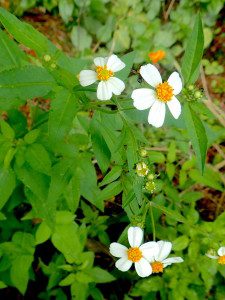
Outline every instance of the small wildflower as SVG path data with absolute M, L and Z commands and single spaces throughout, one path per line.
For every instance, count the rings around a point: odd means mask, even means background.
M 155 63 L 156 63 L 164 58 L 165 58 L 166 54 L 165 51 L 161 50 L 157 50 L 159 51 L 152 52 L 151 51 L 148 55 L 152 62 Z
M 218 263 L 224 265 L 225 265 L 225 246 L 221 247 L 220 247 L 217 252 L 218 255 L 217 256 L 214 250 L 214 252 L 210 252 L 206 253 L 206 257 L 207 255 L 208 257 L 213 259 L 217 259 Z
M 183 262 L 183 259 L 180 257 L 173 257 L 167 258 L 169 255 L 171 251 L 172 247 L 172 243 L 167 241 L 159 241 L 155 244 L 157 244 L 154 254 L 149 261 L 152 268 L 152 273 L 158 273 L 163 272 L 163 269 L 168 266 L 174 263 L 179 263 Z
M 120 95 L 123 91 L 125 89 L 125 85 L 123 81 L 118 78 L 114 76 L 114 73 L 119 71 L 123 69 L 126 65 L 114 54 L 109 57 L 104 58 L 102 57 L 98 57 L 94 59 L 95 71 L 89 70 L 85 70 L 81 71 L 79 75 L 79 79 L 80 83 L 83 87 L 88 86 L 99 80 L 100 81 L 97 88 L 97 98 L 100 100 L 107 100 L 111 99 L 112 95 Z
M 47 63 L 48 62 L 51 60 L 51 56 L 47 54 L 45 56 L 44 54 L 44 59 Z
M 138 176 L 143 177 L 147 175 L 149 171 L 149 169 L 147 165 L 143 162 L 141 162 L 137 164 L 136 167 L 136 172 Z
M 110 253 L 115 257 L 119 258 L 115 265 L 119 270 L 123 272 L 128 271 L 131 267 L 133 262 L 137 273 L 140 277 L 146 277 L 152 274 L 152 268 L 148 261 L 149 261 L 155 252 L 157 246 L 156 242 L 149 242 L 142 244 L 143 236 L 144 235 L 143 230 L 139 227 L 130 227 L 128 230 L 128 239 L 130 246 L 130 248 L 125 247 L 125 246 L 115 242 L 110 244 Z
M 167 105 L 171 113 L 176 120 L 181 115 L 181 105 L 179 101 L 175 96 L 181 92 L 182 88 L 182 82 L 180 77 L 178 73 L 174 72 L 169 76 L 168 81 L 163 82 L 160 74 L 158 70 L 155 66 L 151 64 L 147 64 L 140 68 L 140 73 L 146 82 L 152 86 L 156 90 L 145 88 L 135 89 L 132 93 L 131 98 L 134 100 L 133 105 L 139 110 L 144 110 L 150 108 L 148 119 L 148 123 L 158 128 L 162 126 L 164 122 L 166 110 L 166 105 Z
M 148 153 L 147 152 L 145 149 L 141 149 L 140 152 L 140 156 L 142 157 L 146 157 Z
M 153 193 L 156 188 L 155 182 L 153 181 L 148 181 L 145 186 L 145 189 L 150 192 Z

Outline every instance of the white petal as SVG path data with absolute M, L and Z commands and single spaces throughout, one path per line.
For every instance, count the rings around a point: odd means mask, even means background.
M 168 83 L 172 86 L 173 90 L 173 94 L 176 95 L 180 93 L 182 89 L 182 83 L 179 73 L 175 72 L 174 72 L 169 76 L 168 80 Z
M 135 267 L 137 274 L 141 277 L 146 277 L 152 274 L 152 268 L 150 264 L 146 259 L 142 258 L 140 261 L 135 263 Z
M 125 66 L 125 65 L 117 56 L 113 54 L 114 55 L 112 55 L 108 58 L 107 65 L 107 69 L 112 70 L 110 71 L 116 72 L 122 70 Z
M 107 62 L 108 58 L 98 57 L 97 56 L 94 60 L 94 64 L 97 66 L 105 66 Z
M 167 241 L 159 241 L 157 242 L 158 248 L 158 253 L 155 257 L 156 262 L 157 261 L 161 261 L 160 262 L 164 260 L 170 253 L 172 248 L 172 243 Z
M 158 70 L 155 66 L 151 64 L 149 64 L 142 66 L 140 69 L 140 73 L 144 80 L 153 87 L 155 87 L 159 84 L 162 83 L 162 79 L 160 74 Z
M 109 250 L 112 255 L 116 257 L 127 257 L 127 250 L 128 250 L 126 246 L 125 248 L 125 246 L 115 242 L 113 243 L 111 243 L 110 246 Z
M 220 247 L 218 250 L 218 255 L 221 256 L 225 255 L 225 247 Z
M 126 258 L 120 258 L 115 264 L 115 265 L 119 270 L 124 272 L 129 270 L 132 265 L 132 261 L 130 261 Z
M 171 113 L 175 119 L 178 119 L 179 115 L 180 117 L 181 111 L 181 105 L 178 99 L 174 96 L 173 97 L 169 102 L 168 100 L 167 104 L 169 109 Z
M 109 100 L 112 96 L 112 92 L 111 88 L 108 84 L 107 81 L 100 81 L 97 88 L 97 98 L 100 100 Z
M 144 110 L 151 107 L 151 106 L 154 102 L 156 98 L 155 97 L 155 91 L 154 91 L 150 89 L 145 88 L 141 88 L 139 89 L 135 89 L 132 93 L 131 97 L 134 101 L 133 103 L 134 107 L 135 107 L 139 110 Z
M 164 103 L 160 101 L 156 100 L 153 104 L 150 110 L 148 117 L 148 123 L 158 128 L 162 126 L 164 122 L 165 116 L 165 111 L 166 113 L 165 107 L 165 103 Z
M 118 78 L 114 77 L 112 77 L 107 80 L 107 84 L 109 85 L 111 89 L 113 94 L 118 95 L 120 95 L 125 88 L 125 85 L 123 81 Z
M 164 267 L 168 267 L 167 266 L 172 264 L 175 263 L 182 263 L 183 261 L 184 260 L 180 257 L 172 257 L 168 258 L 162 261 Z
M 218 256 L 217 256 L 209 254 L 206 253 L 205 255 L 210 258 L 213 259 L 218 259 L 220 257 Z
M 96 72 L 95 72 L 91 70 L 82 70 L 79 74 L 79 80 L 81 85 L 83 86 L 87 86 L 93 84 L 96 80 L 97 82 L 97 76 Z
M 140 249 L 144 258 L 148 260 L 149 262 L 153 262 L 154 260 L 154 255 L 157 250 L 158 250 L 158 247 L 156 242 L 147 242 L 140 246 Z
M 143 230 L 139 227 L 130 227 L 128 230 L 128 239 L 131 247 L 139 247 L 141 245 L 143 238 Z

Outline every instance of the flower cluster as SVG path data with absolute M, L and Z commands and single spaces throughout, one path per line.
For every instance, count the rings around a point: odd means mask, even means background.
M 139 110 L 150 109 L 148 117 L 148 123 L 156 127 L 160 127 L 163 125 L 167 106 L 175 119 L 179 117 L 181 113 L 181 106 L 179 100 L 175 97 L 182 91 L 182 82 L 178 73 L 174 72 L 169 76 L 168 80 L 163 82 L 160 74 L 157 68 L 153 64 L 148 64 L 140 67 L 140 74 L 142 77 L 152 88 L 142 88 L 136 89 L 132 92 L 131 97 L 133 100 L 133 106 Z M 91 70 L 84 70 L 80 72 L 79 77 L 80 84 L 84 87 L 99 81 L 97 89 L 97 98 L 100 100 L 110 100 L 113 95 L 119 95 L 125 90 L 125 85 L 123 81 L 113 75 L 124 68 L 125 68 L 125 64 L 114 54 L 108 57 L 98 57 L 94 59 L 95 71 Z
M 147 277 L 154 273 L 158 273 L 163 272 L 164 268 L 174 263 L 180 263 L 184 260 L 180 257 L 172 257 L 168 258 L 172 248 L 172 243 L 167 241 L 163 241 L 142 243 L 144 234 L 143 230 L 139 227 L 130 227 L 128 230 L 128 239 L 130 246 L 129 248 L 119 243 L 114 242 L 110 244 L 110 253 L 114 256 L 118 258 L 115 265 L 119 270 L 124 272 L 129 270 L 134 262 L 135 269 L 137 273 L 140 277 Z

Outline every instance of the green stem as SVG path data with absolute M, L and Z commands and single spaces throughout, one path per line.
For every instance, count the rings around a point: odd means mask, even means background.
M 153 241 L 157 240 L 156 239 L 156 234 L 155 225 L 153 212 L 151 203 L 149 203 L 149 207 L 151 220 L 153 233 Z

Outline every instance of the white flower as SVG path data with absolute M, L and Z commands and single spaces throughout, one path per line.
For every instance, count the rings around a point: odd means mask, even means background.
M 148 117 L 148 123 L 156 127 L 161 127 L 164 123 L 166 108 L 166 103 L 170 111 L 174 118 L 176 119 L 180 116 L 181 112 L 181 106 L 179 101 L 175 96 L 181 92 L 182 88 L 182 82 L 180 77 L 178 73 L 174 72 L 169 76 L 168 81 L 162 82 L 161 76 L 159 72 L 155 66 L 151 64 L 147 64 L 140 68 L 140 74 L 148 84 L 152 86 L 156 90 L 144 88 L 137 89 L 133 91 L 131 97 L 134 101 L 133 105 L 139 110 L 143 110 L 147 109 L 151 107 Z
M 125 85 L 123 81 L 116 77 L 114 77 L 114 73 L 119 71 L 123 69 L 126 65 L 114 54 L 109 57 L 104 58 L 98 57 L 94 59 L 94 63 L 96 67 L 95 71 L 89 70 L 84 70 L 80 72 L 79 77 L 80 84 L 85 87 L 92 84 L 98 80 L 100 81 L 97 88 L 97 98 L 100 100 L 108 100 L 113 96 L 111 94 L 120 95 L 125 88 Z
M 206 253 L 206 257 L 207 255 L 208 257 L 213 259 L 217 259 L 219 264 L 225 264 L 225 246 L 221 247 L 220 247 L 217 252 L 218 255 L 215 254 L 217 253 Z
M 142 244 L 143 236 L 143 230 L 139 227 L 130 227 L 128 230 L 128 240 L 131 247 L 129 248 L 125 247 L 125 246 L 118 243 L 114 243 L 110 244 L 110 253 L 114 256 L 119 258 L 115 265 L 119 270 L 124 272 L 129 270 L 134 262 L 137 274 L 141 277 L 146 277 L 152 274 L 152 268 L 148 261 L 150 260 L 154 253 L 157 246 L 156 242 L 149 242 Z
M 163 272 L 163 269 L 168 266 L 174 263 L 179 263 L 183 262 L 183 259 L 180 257 L 173 257 L 167 258 L 171 251 L 172 247 L 172 243 L 167 241 L 159 241 L 155 244 L 157 244 L 154 254 L 149 261 L 152 268 L 152 272 L 155 273 Z

